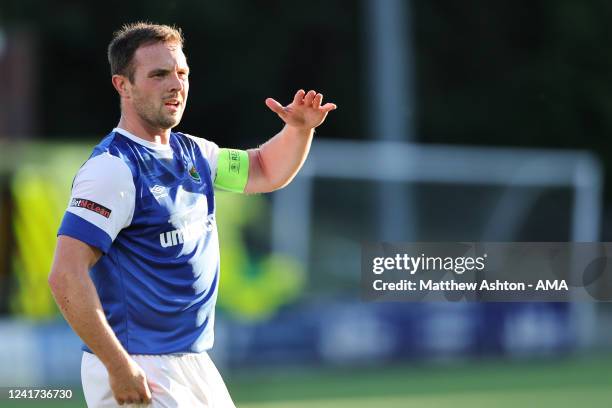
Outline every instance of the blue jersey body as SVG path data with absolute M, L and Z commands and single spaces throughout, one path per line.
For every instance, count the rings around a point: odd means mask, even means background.
M 116 129 L 98 144 L 75 179 L 71 201 L 57 234 L 70 236 L 100 249 L 104 254 L 90 271 L 107 319 L 124 348 L 131 354 L 162 354 L 206 351 L 213 345 L 214 310 L 219 280 L 219 249 L 216 225 L 212 175 L 217 147 L 213 143 L 180 133 L 171 133 L 169 146 L 147 143 L 120 129 Z

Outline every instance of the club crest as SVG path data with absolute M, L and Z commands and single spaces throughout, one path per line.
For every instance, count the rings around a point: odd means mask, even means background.
M 195 181 L 199 183 L 201 182 L 201 178 L 200 175 L 195 167 L 196 166 L 191 165 L 191 166 L 189 169 L 189 174 L 191 178 Z

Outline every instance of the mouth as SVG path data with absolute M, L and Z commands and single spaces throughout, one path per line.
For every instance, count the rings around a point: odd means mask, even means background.
M 177 99 L 169 99 L 164 102 L 164 105 L 170 109 L 172 111 L 178 111 L 181 105 L 181 102 Z

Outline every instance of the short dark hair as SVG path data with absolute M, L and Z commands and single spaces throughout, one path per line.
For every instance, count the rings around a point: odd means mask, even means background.
M 184 41 L 181 28 L 172 26 L 155 24 L 146 22 L 137 22 L 135 23 L 125 24 L 121 29 L 115 32 L 113 38 L 108 47 L 107 54 L 112 76 L 116 74 L 127 76 L 131 83 L 134 79 L 134 68 L 132 62 L 135 52 L 139 47 L 160 42 L 163 43 L 177 43 L 182 49 Z

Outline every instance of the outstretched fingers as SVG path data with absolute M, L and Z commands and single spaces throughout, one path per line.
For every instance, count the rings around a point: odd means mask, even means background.
M 265 101 L 266 106 L 275 113 L 287 124 L 295 126 L 306 127 L 310 126 L 312 128 L 319 126 L 323 121 L 329 112 L 337 109 L 337 105 L 333 103 L 327 103 L 323 104 L 323 95 L 312 90 L 306 93 L 301 89 L 296 92 L 292 102 L 288 105 L 284 106 L 273 98 L 267 98 Z
M 281 117 L 285 115 L 287 113 L 286 112 L 283 106 L 278 102 L 272 98 L 267 98 L 265 101 L 266 106 Z
M 315 110 L 319 110 L 327 113 L 331 111 L 336 109 L 338 107 L 333 103 L 327 103 L 323 105 L 322 106 L 323 95 L 320 93 L 316 93 L 312 101 L 312 106 Z M 306 95 L 306 98 L 308 98 L 308 95 Z M 310 91 L 313 92 L 315 91 Z
M 302 89 L 301 89 L 297 91 L 294 97 L 293 102 L 294 103 L 297 105 L 302 104 L 305 95 L 305 91 Z
M 307 107 L 312 106 L 316 93 L 314 90 L 310 90 L 306 95 L 304 98 L 304 103 Z
M 333 103 L 327 103 L 320 107 L 320 111 L 321 110 L 325 112 L 329 112 L 333 110 L 337 109 L 337 105 Z
M 324 96 L 320 93 L 317 93 L 313 100 L 313 108 L 318 110 L 320 108 L 323 97 Z

